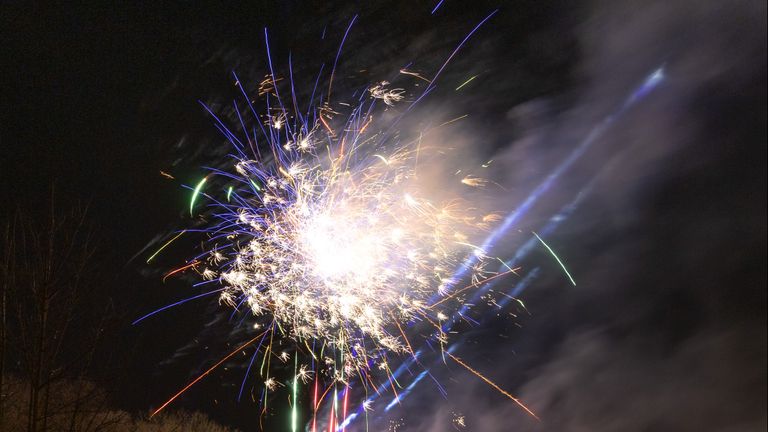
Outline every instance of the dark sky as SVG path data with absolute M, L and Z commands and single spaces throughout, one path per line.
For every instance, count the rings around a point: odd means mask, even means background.
M 652 71 L 663 65 L 666 79 L 652 94 L 616 119 L 590 149 L 555 185 L 532 211 L 498 246 L 498 255 L 511 257 L 530 235 L 583 191 L 579 205 L 548 239 L 569 264 L 579 285 L 571 288 L 549 256 L 537 250 L 522 263 L 527 272 L 538 267 L 538 276 L 523 295 L 530 314 L 492 318 L 468 331 L 457 353 L 529 404 L 543 419 L 535 423 L 507 400 L 453 364 L 432 371 L 450 392 L 444 400 L 426 380 L 398 407 L 387 413 L 378 406 L 373 431 L 403 419 L 400 431 L 452 431 L 451 419 L 463 414 L 470 431 L 535 430 L 645 431 L 656 430 L 766 430 L 766 35 L 765 6 L 761 1 L 711 2 L 583 2 L 446 2 L 433 16 L 434 2 L 408 1 L 387 4 L 312 2 L 254 2 L 248 6 L 166 6 L 3 5 L 1 11 L 0 170 L 2 210 L 46 202 L 52 184 L 61 202 L 86 202 L 103 239 L 100 267 L 121 323 L 109 351 L 120 360 L 116 405 L 137 412 L 156 406 L 243 336 L 229 328 L 215 302 L 192 303 L 134 327 L 129 322 L 148 311 L 189 294 L 190 279 L 160 281 L 162 273 L 187 257 L 184 243 L 152 265 L 143 264 L 147 251 L 132 260 L 150 241 L 184 226 L 188 193 L 179 187 L 201 178 L 202 166 L 216 163 L 225 145 L 197 100 L 220 106 L 237 97 L 230 72 L 255 85 L 267 72 L 263 28 L 268 26 L 275 67 L 285 73 L 290 51 L 297 81 L 308 88 L 321 64 L 331 62 L 346 25 L 354 14 L 360 15 L 345 46 L 339 77 L 365 68 L 364 80 L 381 80 L 407 64 L 431 76 L 471 27 L 498 6 L 500 10 L 454 59 L 423 108 L 424 116 L 449 119 L 465 113 L 472 114 L 453 139 L 472 146 L 477 160 L 495 159 L 494 177 L 507 191 L 494 197 L 499 209 L 512 210 Z M 205 411 L 223 423 L 250 430 L 256 405 L 234 402 L 241 366 L 239 360 L 192 391 L 178 406 Z M 476 73 L 479 79 L 460 94 L 453 89 Z M 177 183 L 162 177 L 159 170 L 174 173 Z

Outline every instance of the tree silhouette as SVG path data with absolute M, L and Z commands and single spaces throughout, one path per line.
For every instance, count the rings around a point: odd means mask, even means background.
M 96 290 L 94 258 L 97 250 L 94 231 L 88 222 L 86 207 L 78 206 L 62 211 L 56 208 L 52 192 L 50 205 L 44 209 L 16 209 L 3 223 L 0 253 L 0 310 L 2 325 L 0 332 L 0 387 L 3 393 L 0 408 L 0 425 L 17 421 L 20 414 L 19 401 L 24 401 L 25 429 L 30 432 L 53 430 L 100 430 L 114 421 L 96 413 L 104 407 L 108 399 L 102 390 L 85 378 L 93 366 L 94 356 L 103 336 L 109 303 L 94 306 L 92 300 Z

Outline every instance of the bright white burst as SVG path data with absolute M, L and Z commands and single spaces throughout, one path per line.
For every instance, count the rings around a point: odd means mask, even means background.
M 222 304 L 244 303 L 255 315 L 273 319 L 289 336 L 298 340 L 314 339 L 338 349 L 357 353 L 346 358 L 349 373 L 388 352 L 407 352 L 409 343 L 401 327 L 412 320 L 443 321 L 446 315 L 430 308 L 437 298 L 447 293 L 457 266 L 472 253 L 481 258 L 477 248 L 466 242 L 488 226 L 494 215 L 475 214 L 464 208 L 459 197 L 439 202 L 431 198 L 429 189 L 423 187 L 416 173 L 419 152 L 423 161 L 426 151 L 413 145 L 392 145 L 381 132 L 374 132 L 376 111 L 367 109 L 379 98 L 389 105 L 401 99 L 402 90 L 386 90 L 381 85 L 371 88 L 371 99 L 352 109 L 342 134 L 331 129 L 332 118 L 321 110 L 315 123 L 291 123 L 299 116 L 282 114 L 271 117 L 273 157 L 266 162 L 241 158 L 234 163 L 232 175 L 238 176 L 243 186 L 235 193 L 237 206 L 227 206 L 231 245 L 225 260 L 223 247 L 213 247 L 209 263 L 218 264 L 217 274 L 225 289 L 221 294 Z M 212 270 L 206 269 L 202 276 L 212 278 Z M 482 272 L 482 265 L 475 265 L 474 273 Z
M 199 285 L 217 281 L 223 286 L 153 312 L 135 322 L 180 303 L 219 292 L 219 303 L 256 316 L 252 326 L 257 335 L 228 354 L 152 413 L 157 414 L 211 371 L 251 346 L 257 346 L 241 386 L 241 394 L 256 355 L 263 356 L 257 372 L 263 383 L 263 396 L 286 385 L 274 378 L 270 369 L 273 357 L 286 367 L 293 358 L 292 407 L 292 430 L 297 430 L 298 383 L 314 382 L 312 405 L 316 411 L 326 396 L 333 395 L 331 419 L 337 423 L 347 416 L 347 403 L 353 378 L 367 390 L 379 391 L 375 375 L 385 375 L 399 401 L 389 354 L 409 354 L 417 359 L 413 346 L 430 339 L 439 343 L 444 361 L 450 358 L 522 406 L 520 402 L 446 350 L 446 328 L 462 304 L 467 290 L 508 272 L 491 275 L 483 269 L 489 252 L 475 245 L 500 218 L 499 214 L 485 214 L 450 191 L 486 186 L 487 181 L 471 174 L 458 178 L 462 170 L 445 170 L 453 185 L 435 177 L 443 149 L 440 142 L 431 142 L 430 130 L 419 130 L 411 137 L 394 127 L 431 90 L 438 75 L 470 36 L 497 12 L 493 11 L 471 31 L 431 79 L 401 68 L 400 73 L 430 83 L 418 95 L 381 81 L 351 95 L 357 102 L 344 103 L 331 98 L 335 63 L 326 92 L 313 90 L 308 110 L 300 110 L 292 79 L 278 86 L 283 79 L 268 75 L 258 84 L 258 96 L 265 98 L 267 110 L 258 115 L 252 100 L 235 75 L 235 84 L 245 97 L 249 110 L 241 113 L 236 102 L 229 123 L 216 118 L 220 129 L 234 147 L 233 164 L 226 170 L 214 169 L 192 189 L 189 211 L 194 218 L 195 203 L 201 205 L 204 197 L 212 210 L 202 213 L 207 240 L 203 253 L 165 277 L 193 268 L 203 280 Z M 342 417 L 334 418 L 339 402 L 338 386 L 344 386 Z M 288 338 L 296 343 L 286 351 L 275 352 Z M 372 409 L 373 398 L 361 404 L 366 413 Z M 211 192 L 215 186 L 223 186 L 224 197 Z M 187 230 L 183 231 L 160 248 L 149 260 Z M 408 107 L 395 107 L 407 97 L 411 102 Z M 264 396 L 262 413 L 266 413 L 269 397 Z M 439 128 L 459 120 L 464 116 L 442 123 Z M 470 286 L 456 286 L 466 279 Z M 403 423 L 392 422 L 393 431 Z

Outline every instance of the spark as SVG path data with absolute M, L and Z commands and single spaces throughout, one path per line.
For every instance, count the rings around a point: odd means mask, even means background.
M 296 374 L 297 377 L 305 384 L 311 379 L 314 372 L 310 370 L 308 370 L 306 365 L 302 365 Z
M 444 1 L 445 0 L 440 0 L 436 5 L 431 12 L 432 16 L 438 10 Z
M 292 388 L 293 396 L 292 401 L 291 424 L 291 429 L 293 432 L 297 432 L 298 422 L 298 405 L 297 392 L 299 377 L 296 370 L 298 363 L 298 357 L 294 357 L 295 361 L 294 368 L 294 376 Z
M 520 267 L 512 268 L 503 260 L 497 257 L 497 259 L 502 265 L 502 266 L 506 268 L 510 271 L 516 275 L 517 275 L 517 271 L 518 271 L 522 268 Z
M 281 113 L 281 115 L 273 117 L 271 121 L 271 125 L 274 129 L 279 130 L 282 128 L 285 121 L 284 117 Z
M 485 185 L 488 181 L 484 179 L 472 176 L 465 176 L 461 181 L 462 184 L 472 187 L 481 187 Z
M 496 384 L 492 381 L 468 365 L 460 359 L 449 352 L 445 352 L 448 356 L 460 365 L 498 391 L 502 394 L 510 399 L 514 402 L 535 419 L 540 420 L 540 418 L 530 409 L 519 400 L 503 389 Z
M 187 302 L 193 300 L 204 297 L 214 294 L 222 292 L 226 289 L 224 288 L 220 288 L 215 290 L 204 293 L 184 299 L 174 303 L 165 306 L 161 308 L 147 314 L 133 321 L 131 325 L 135 325 L 140 322 L 158 313 Z
M 460 428 L 465 428 L 466 426 L 466 419 L 464 415 L 456 413 L 455 414 L 454 412 L 452 421 L 454 425 L 457 429 Z
M 404 98 L 403 94 L 405 90 L 401 88 L 390 89 L 386 87 L 390 83 L 386 81 L 383 81 L 373 86 L 368 90 L 372 98 L 382 100 L 386 105 L 390 106 L 394 106 L 395 103 L 400 101 Z
M 194 216 L 193 211 L 195 202 L 203 186 L 207 180 L 207 177 L 204 177 L 197 185 L 194 189 L 190 200 L 190 216 Z
M 428 83 L 432 82 L 428 79 L 422 76 L 418 73 L 404 69 L 400 69 L 400 71 L 399 71 L 401 74 L 410 75 L 422 80 Z
M 455 91 L 458 91 L 466 85 L 472 81 L 480 75 L 475 75 L 468 79 L 456 88 Z
M 445 126 L 468 117 L 468 114 L 464 114 L 466 115 L 463 115 L 445 122 L 439 125 L 438 128 L 444 126 Z
M 389 161 L 383 156 L 376 154 L 374 154 L 373 157 L 376 157 L 383 161 L 386 165 L 389 165 Z
M 148 263 L 157 256 L 160 252 L 186 232 L 188 230 L 183 230 L 167 242 L 164 244 L 154 253 L 147 259 L 146 263 Z
M 262 333 L 245 343 L 241 345 L 236 349 L 224 357 L 198 377 L 188 384 L 163 404 L 150 415 L 151 419 L 153 417 L 165 408 L 177 398 L 195 384 L 201 380 L 211 372 L 217 368 L 227 360 L 245 348 L 252 344 L 264 334 Z
M 561 259 L 557 255 L 551 247 L 535 232 L 533 232 L 534 235 L 539 241 L 549 252 L 557 262 L 560 266 L 569 279 L 573 286 L 577 286 L 576 285 L 575 281 Z
M 191 268 L 193 268 L 200 264 L 200 262 L 196 260 L 195 260 L 190 263 L 176 269 L 169 271 L 163 278 L 163 283 L 169 277 L 174 275 L 175 274 L 180 273 Z
M 277 387 L 279 384 L 273 377 L 269 377 L 264 383 L 265 388 L 270 391 L 274 391 Z

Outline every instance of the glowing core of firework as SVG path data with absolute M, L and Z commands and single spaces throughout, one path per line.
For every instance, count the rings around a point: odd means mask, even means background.
M 331 215 L 321 214 L 314 217 L 308 224 L 306 231 L 299 234 L 308 253 L 312 269 L 315 275 L 325 280 L 327 284 L 350 282 L 356 284 L 365 284 L 369 276 L 375 271 L 380 259 L 386 254 L 385 245 L 381 238 L 377 238 L 369 228 L 375 221 L 375 217 L 369 217 L 362 220 L 350 220 L 342 216 L 340 221 L 334 221 Z
M 395 332 L 401 323 L 435 315 L 427 310 L 430 298 L 444 289 L 456 267 L 469 254 L 482 255 L 468 240 L 473 232 L 484 228 L 492 218 L 474 215 L 463 209 L 459 198 L 438 205 L 425 198 L 416 173 L 416 149 L 402 144 L 384 156 L 375 152 L 380 134 L 365 134 L 363 129 L 348 128 L 341 142 L 329 129 L 324 131 L 316 125 L 297 142 L 307 141 L 311 137 L 337 143 L 338 151 L 317 152 L 312 142 L 297 146 L 275 145 L 280 153 L 268 164 L 250 160 L 239 160 L 235 168 L 245 186 L 237 192 L 239 206 L 225 206 L 229 212 L 222 216 L 234 226 L 229 237 L 232 242 L 225 254 L 218 246 L 212 249 L 208 262 L 219 267 L 203 270 L 210 278 L 219 277 L 226 288 L 221 295 L 221 301 L 234 305 L 244 301 L 254 314 L 271 316 L 292 338 L 315 339 L 344 350 L 353 349 L 356 354 L 345 359 L 353 366 L 364 367 L 370 357 L 379 357 L 387 351 L 403 352 L 408 344 L 405 334 Z

